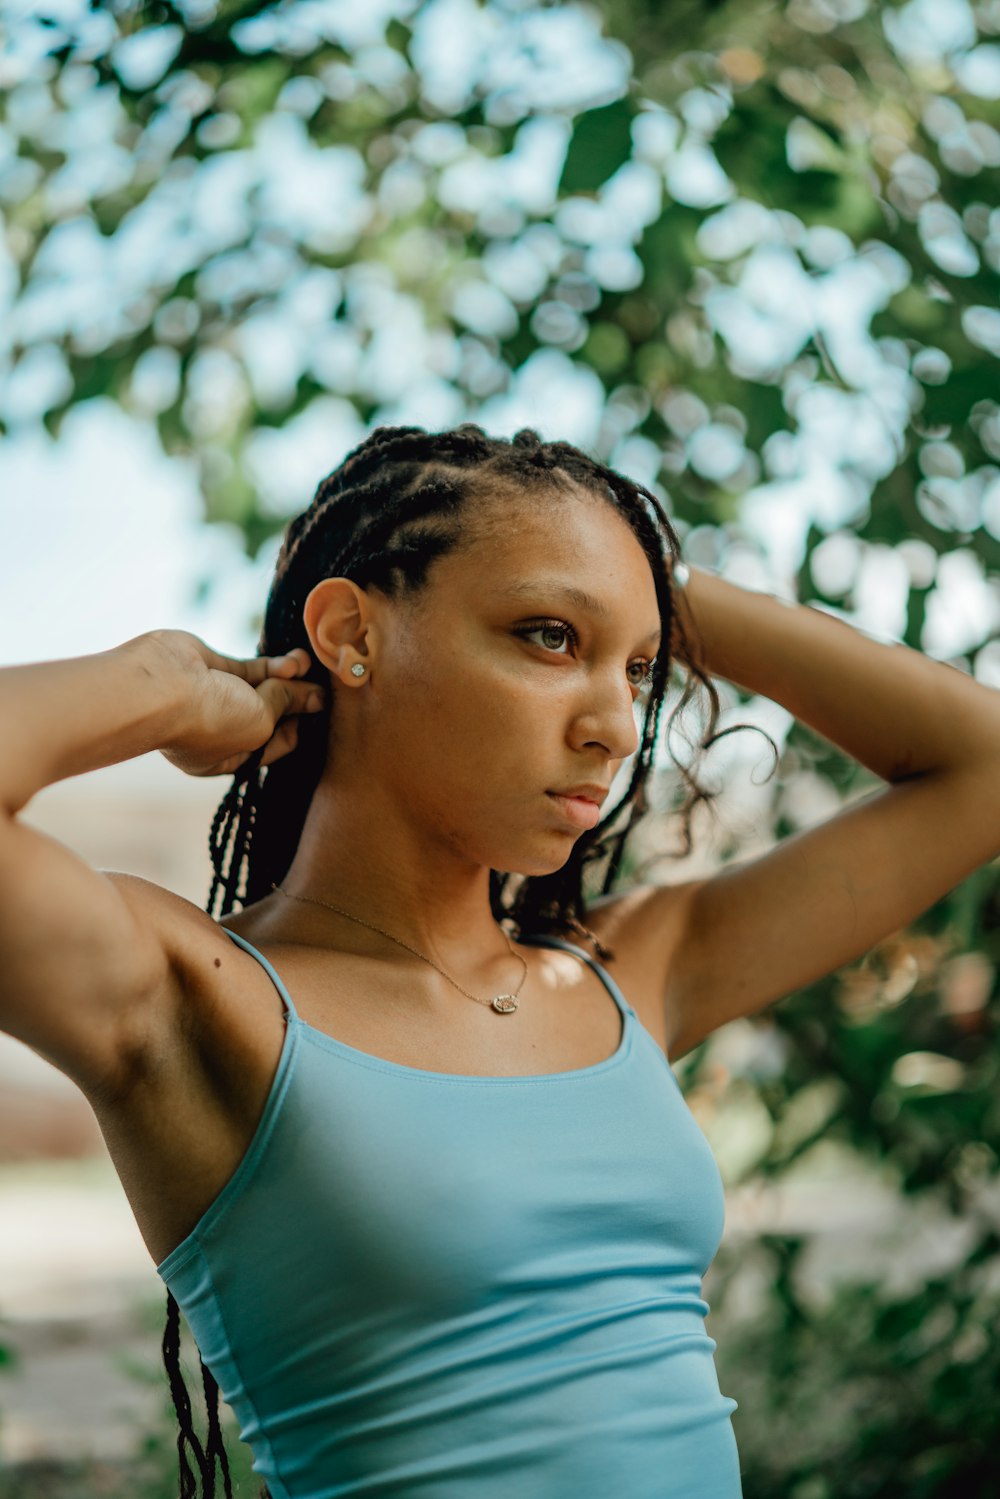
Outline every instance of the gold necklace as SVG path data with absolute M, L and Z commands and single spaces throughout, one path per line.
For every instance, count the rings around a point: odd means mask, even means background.
M 288 898 L 322 905 L 392 940 L 432 966 L 467 997 L 492 1008 L 499 1014 L 512 1013 L 518 1009 L 518 998 L 527 974 L 527 964 L 522 955 L 515 953 L 503 929 L 499 928 L 512 956 L 516 956 L 523 966 L 522 978 L 515 992 L 495 995 L 491 1000 L 484 1000 L 466 991 L 438 965 L 416 949 L 379 927 L 327 902 L 291 893 L 280 884 L 272 882 L 271 888 L 280 892 Z

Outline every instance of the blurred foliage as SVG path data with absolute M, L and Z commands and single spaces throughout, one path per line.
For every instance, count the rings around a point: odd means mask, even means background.
M 165 450 L 196 462 L 209 521 L 235 523 L 252 555 L 310 498 L 315 480 L 273 478 L 315 428 L 335 433 L 324 472 L 375 422 L 493 425 L 532 370 L 540 392 L 572 374 L 586 403 L 597 386 L 600 419 L 584 447 L 666 498 L 690 557 L 710 567 L 763 548 L 746 523 L 746 496 L 805 475 L 820 456 L 837 479 L 841 513 L 811 512 L 792 580 L 800 598 L 837 612 L 851 609 L 867 559 L 891 548 L 906 564 L 905 642 L 920 649 L 943 560 L 963 553 L 988 578 L 1000 565 L 1000 353 L 997 58 L 1000 0 L 787 0 L 612 0 L 601 7 L 541 3 L 355 5 L 166 0 L 36 14 L 0 66 L 0 204 L 13 298 L 5 332 L 9 391 L 41 369 L 50 382 L 41 418 L 53 434 L 70 408 L 101 395 L 156 423 Z M 855 964 L 705 1044 L 679 1064 L 686 1091 L 733 1188 L 752 1180 L 778 1185 L 831 1143 L 891 1177 L 903 1203 L 962 1221 L 967 1241 L 952 1268 L 904 1291 L 891 1287 L 886 1256 L 817 1305 L 801 1279 L 809 1236 L 782 1233 L 723 1250 L 712 1273 L 722 1389 L 735 1393 L 747 1496 L 804 1499 L 995 1494 L 1000 1109 L 997 1040 L 1000 897 L 992 864 Z M 868 773 L 797 723 L 787 734 L 769 805 L 772 835 L 783 838 L 807 821 L 795 792 L 806 781 L 846 801 L 870 786 Z M 1000 658 L 992 623 L 982 623 L 952 662 L 996 684 Z M 752 1316 L 732 1309 L 756 1255 L 766 1294 Z M 534 421 L 546 436 L 568 436 L 540 406 Z
M 109 1354 L 114 1364 L 124 1374 L 158 1395 L 153 1418 L 135 1415 L 135 1440 L 130 1454 L 113 1457 L 81 1456 L 71 1461 L 53 1456 L 0 1462 L 0 1499 L 178 1499 L 177 1419 L 158 1355 L 164 1315 L 162 1298 L 143 1296 L 130 1305 L 137 1329 L 149 1336 L 148 1352 L 137 1358 L 120 1351 Z M 239 1422 L 226 1404 L 221 1405 L 221 1418 L 228 1452 L 234 1499 L 257 1499 L 262 1481 L 252 1470 L 252 1451 L 239 1440 Z M 204 1433 L 207 1422 L 197 1346 L 185 1322 L 181 1323 L 181 1365 L 191 1397 L 197 1429 Z

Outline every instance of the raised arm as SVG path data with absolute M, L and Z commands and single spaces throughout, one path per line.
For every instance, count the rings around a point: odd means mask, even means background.
M 695 568 L 684 604 L 701 637 L 709 671 L 773 699 L 890 784 L 862 796 L 824 822 L 780 841 L 771 851 L 719 872 L 699 885 L 690 903 L 685 936 L 675 957 L 675 1046 L 685 1050 L 720 1023 L 755 1011 L 847 964 L 914 919 L 1000 850 L 1000 695 L 960 671 L 906 646 L 882 642 L 820 610 L 753 593 Z
M 155 1041 L 177 989 L 171 942 L 186 909 L 204 921 L 207 915 L 175 895 L 141 878 L 96 871 L 60 843 L 21 821 L 18 815 L 40 789 L 57 781 L 162 748 L 193 774 L 219 773 L 265 742 L 272 760 L 294 745 L 294 728 L 281 715 L 304 710 L 310 686 L 286 678 L 302 668 L 260 660 L 242 662 L 219 656 L 186 632 L 155 631 L 95 655 L 0 669 L 0 1029 L 19 1039 L 71 1077 L 91 1097 L 113 1098 L 126 1088 Z

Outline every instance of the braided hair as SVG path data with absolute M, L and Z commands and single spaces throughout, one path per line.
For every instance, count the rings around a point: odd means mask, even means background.
M 670 723 L 702 683 L 712 706 L 701 748 L 715 743 L 719 696 L 675 610 L 670 570 L 681 554 L 678 539 L 658 498 L 564 441 L 543 441 L 534 429 L 523 428 L 511 439 L 493 438 L 473 422 L 433 434 L 419 427 L 379 426 L 320 483 L 309 508 L 291 521 L 285 532 L 265 610 L 257 653 L 274 657 L 305 646 L 312 663 L 307 676 L 325 687 L 325 668 L 314 658 L 302 615 L 311 589 L 325 577 L 344 576 L 394 597 L 417 594 L 425 584 L 430 563 L 456 546 L 482 502 L 506 490 L 559 499 L 575 485 L 603 496 L 627 522 L 651 563 L 664 643 L 655 660 L 640 740 L 629 785 L 617 807 L 577 840 L 564 867 L 539 877 L 490 871 L 489 894 L 494 919 L 509 922 L 517 936 L 566 930 L 588 939 L 601 960 L 615 956 L 585 925 L 584 869 L 602 860 L 600 892 L 609 892 L 619 871 L 630 829 L 646 809 L 642 794 L 653 759 L 660 714 L 675 661 L 689 668 L 685 686 Z M 213 819 L 209 843 L 214 874 L 206 909 L 215 918 L 262 899 L 290 868 L 325 761 L 327 712 L 300 716 L 295 751 L 262 768 L 263 746 L 240 766 Z M 216 1499 L 216 1461 L 221 1466 L 225 1499 L 232 1499 L 231 1479 L 219 1421 L 218 1384 L 202 1360 L 201 1372 L 208 1412 L 208 1435 L 204 1447 L 195 1434 L 190 1401 L 179 1366 L 179 1306 L 168 1290 L 163 1356 L 177 1417 L 181 1499 L 197 1499 L 192 1454 L 202 1480 L 202 1499 Z M 677 761 L 690 793 L 683 814 L 684 855 L 691 851 L 691 820 L 696 804 L 715 798 Z M 265 1484 L 258 1499 L 271 1499 Z

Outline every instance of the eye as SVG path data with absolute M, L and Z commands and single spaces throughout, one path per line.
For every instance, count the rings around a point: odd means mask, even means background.
M 555 635 L 563 637 L 575 646 L 578 642 L 578 637 L 574 627 L 567 622 L 556 619 L 546 619 L 519 628 L 514 632 L 519 636 L 527 638 L 533 635 L 550 636 Z M 657 658 L 650 659 L 640 658 L 629 664 L 629 671 L 638 671 L 640 676 L 630 678 L 630 684 L 641 693 L 647 692 L 651 686 Z M 557 654 L 567 654 L 549 642 L 543 641 L 543 648 Z
M 576 632 L 571 625 L 566 622 L 555 619 L 547 619 L 519 628 L 515 633 L 527 639 L 530 635 L 564 635 L 574 646 L 579 641 Z M 544 643 L 543 648 L 562 654 L 552 644 Z
M 640 692 L 645 693 L 651 688 L 656 664 L 656 658 L 650 659 L 640 659 L 630 663 L 629 669 L 638 668 L 642 674 L 637 680 L 633 680 L 632 685 L 638 688 Z

